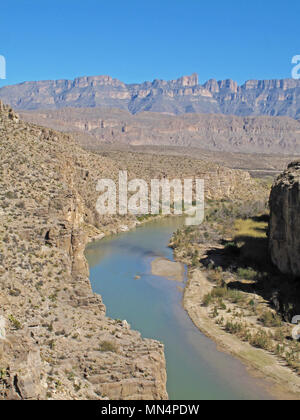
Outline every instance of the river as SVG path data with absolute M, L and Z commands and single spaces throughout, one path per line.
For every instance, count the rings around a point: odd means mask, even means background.
M 218 350 L 216 344 L 200 332 L 194 325 L 181 305 L 184 284 L 164 277 L 158 277 L 151 274 L 151 262 L 159 256 L 174 261 L 172 250 L 167 247 L 173 232 L 181 226 L 183 220 L 172 217 L 147 223 L 132 231 L 109 237 L 89 245 L 85 251 L 90 267 L 90 277 L 93 291 L 102 295 L 109 317 L 128 321 L 133 329 L 140 331 L 143 337 L 156 339 L 164 343 L 167 366 L 167 390 L 171 400 L 239 400 L 272 399 L 263 381 L 250 375 L 244 365 L 238 360 Z

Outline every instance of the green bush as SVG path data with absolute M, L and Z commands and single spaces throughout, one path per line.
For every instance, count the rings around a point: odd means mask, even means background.
M 254 280 L 257 278 L 258 274 L 254 269 L 250 268 L 238 268 L 237 273 L 237 274 L 241 279 L 250 280 Z
M 240 323 L 235 323 L 228 321 L 225 326 L 225 330 L 230 333 L 232 334 L 236 334 L 240 333 L 243 329 L 243 325 Z
M 263 324 L 264 326 L 269 327 L 279 327 L 282 325 L 282 321 L 279 315 L 276 314 L 270 311 L 265 311 L 260 318 L 260 320 Z
M 227 299 L 233 303 L 237 303 L 245 299 L 245 296 L 240 291 L 233 289 L 229 289 L 226 287 L 215 287 L 209 294 L 205 295 L 204 299 L 203 300 L 203 305 L 205 306 L 209 306 L 213 301 L 218 300 L 219 302 L 223 299 Z M 225 309 L 226 309 L 226 305 L 222 302 L 222 306 L 223 304 Z
M 114 343 L 107 341 L 103 341 L 100 345 L 99 350 L 102 352 L 117 352 L 117 347 Z
M 208 307 L 211 303 L 213 299 L 211 294 L 209 293 L 210 294 L 206 294 L 203 299 L 203 305 L 206 307 Z
M 272 343 L 271 339 L 265 331 L 261 330 L 252 336 L 250 340 L 250 344 L 255 347 L 260 348 L 266 350 L 271 350 L 272 348 Z
M 14 328 L 18 330 L 22 328 L 22 325 L 13 315 L 9 315 L 8 318 L 9 320 L 12 324 Z

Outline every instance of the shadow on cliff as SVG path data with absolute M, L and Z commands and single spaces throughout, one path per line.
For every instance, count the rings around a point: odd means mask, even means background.
M 268 247 L 268 237 L 244 236 L 236 236 L 233 242 L 223 241 L 223 249 L 214 248 L 207 252 L 207 258 L 200 261 L 204 266 L 212 265 L 216 268 L 221 267 L 223 271 L 233 272 L 235 280 L 228 284 L 229 288 L 259 295 L 269 302 L 270 306 L 274 308 L 281 313 L 286 321 L 290 321 L 293 316 L 300 314 L 300 281 L 287 275 L 282 274 L 273 264 L 269 256 Z M 267 222 L 269 216 L 254 217 L 253 221 Z M 256 228 L 257 233 L 267 233 L 267 229 Z

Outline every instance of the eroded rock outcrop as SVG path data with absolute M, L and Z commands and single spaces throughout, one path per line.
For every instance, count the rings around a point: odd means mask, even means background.
M 300 160 L 290 164 L 287 169 L 275 182 L 272 188 L 270 199 L 270 209 L 271 213 L 270 220 L 270 251 L 272 260 L 281 272 L 299 277 L 300 275 Z

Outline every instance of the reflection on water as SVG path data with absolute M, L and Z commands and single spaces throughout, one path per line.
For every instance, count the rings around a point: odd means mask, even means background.
M 151 262 L 158 257 L 167 258 L 174 262 L 172 250 L 167 247 L 172 233 L 178 229 L 182 223 L 182 219 L 170 218 L 149 223 L 133 231 L 104 239 L 89 246 L 86 251 L 90 267 L 90 276 L 93 290 L 101 295 L 107 307 L 107 315 L 116 319 L 126 319 L 134 329 L 139 330 L 144 337 L 157 339 L 165 344 L 168 380 L 167 386 L 170 399 L 188 400 L 209 399 L 270 399 L 263 382 L 250 376 L 243 365 L 237 360 L 228 355 L 218 351 L 214 342 L 203 335 L 193 324 L 181 305 L 182 293 L 177 286 L 184 283 L 173 282 L 165 278 L 151 275 Z

